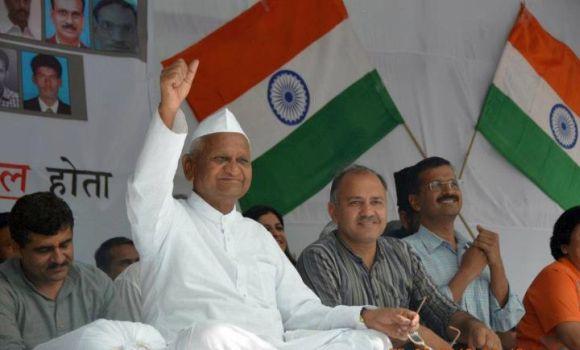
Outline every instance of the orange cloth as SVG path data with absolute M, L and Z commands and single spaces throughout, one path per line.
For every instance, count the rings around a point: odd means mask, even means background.
M 580 272 L 566 257 L 561 259 L 545 267 L 535 279 L 527 290 L 524 300 L 525 314 L 517 327 L 517 348 L 529 350 L 540 349 L 550 349 L 543 344 L 540 339 L 547 340 L 555 335 L 554 328 L 559 324 L 566 322 L 580 322 Z

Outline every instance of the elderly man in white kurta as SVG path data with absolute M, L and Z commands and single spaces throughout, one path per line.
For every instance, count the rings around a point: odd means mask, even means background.
M 203 121 L 193 135 L 191 152 L 182 158 L 185 176 L 193 185 L 193 191 L 186 201 L 172 198 L 173 179 L 187 134 L 185 118 L 179 107 L 189 92 L 197 69 L 197 60 L 188 65 L 181 59 L 161 73 L 161 101 L 158 112 L 153 118 L 134 175 L 129 182 L 127 201 L 128 213 L 136 246 L 141 256 L 141 283 L 144 321 L 157 327 L 174 349 L 390 349 L 390 340 L 403 339 L 418 326 L 418 314 L 404 309 L 379 309 L 341 306 L 330 308 L 322 305 L 314 293 L 305 286 L 297 272 L 285 257 L 270 234 L 259 224 L 240 215 L 235 206 L 237 200 L 247 192 L 251 181 L 251 170 L 249 141 L 233 115 L 228 110 L 221 111 Z

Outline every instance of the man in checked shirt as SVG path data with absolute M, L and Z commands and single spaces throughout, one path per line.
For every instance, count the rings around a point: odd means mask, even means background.
M 0 49 L 0 107 L 11 108 L 19 108 L 19 94 L 13 91 L 7 87 L 5 83 L 7 79 L 10 65 L 10 61 L 8 56 L 4 50 Z

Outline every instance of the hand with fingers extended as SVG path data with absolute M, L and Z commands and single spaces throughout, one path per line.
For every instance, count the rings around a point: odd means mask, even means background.
M 176 114 L 181 104 L 188 94 L 190 90 L 198 68 L 199 60 L 194 60 L 188 65 L 183 59 L 179 59 L 167 67 L 162 70 L 160 78 L 161 100 L 159 107 L 159 112 L 161 117 L 167 126 L 171 127 Z
M 485 267 L 488 263 L 487 257 L 483 250 L 475 246 L 472 246 L 467 249 L 462 258 L 459 269 L 469 276 L 469 279 L 472 280 L 479 276 L 481 272 Z
M 502 350 L 502 345 L 500 339 L 495 332 L 490 329 L 480 322 L 478 322 L 471 325 L 467 340 L 468 348 L 473 349 L 498 350 Z
M 407 341 L 409 333 L 416 331 L 419 327 L 419 315 L 415 312 L 407 309 L 399 308 L 380 308 L 376 309 L 363 309 L 362 317 L 367 328 L 376 330 L 386 334 L 391 338 L 404 341 Z
M 497 233 L 484 229 L 483 227 L 478 225 L 476 229 L 480 232 L 473 244 L 484 252 L 487 257 L 490 266 L 502 265 L 502 261 L 500 253 L 499 236 Z

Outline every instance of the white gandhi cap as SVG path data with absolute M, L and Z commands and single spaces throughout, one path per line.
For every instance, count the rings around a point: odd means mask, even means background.
M 243 135 L 249 140 L 233 113 L 226 108 L 223 108 L 206 118 L 201 122 L 193 133 L 192 137 L 192 141 L 209 134 L 220 133 L 224 132 L 239 133 Z

